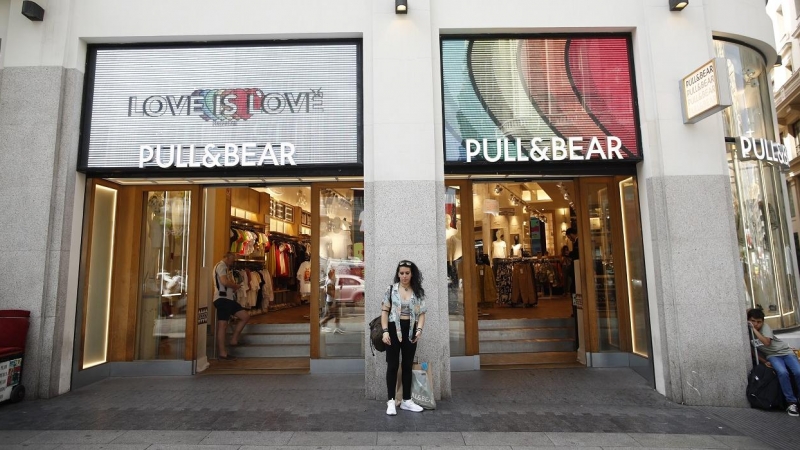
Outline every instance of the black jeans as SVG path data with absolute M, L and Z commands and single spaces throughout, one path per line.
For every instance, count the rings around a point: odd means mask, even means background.
M 387 347 L 386 351 L 387 371 L 386 375 L 388 400 L 395 399 L 398 368 L 400 367 L 400 355 L 402 351 L 402 378 L 403 400 L 411 400 L 412 367 L 417 345 L 409 340 L 410 320 L 401 320 L 400 323 L 403 340 L 401 343 L 397 337 L 395 322 L 390 322 L 388 327 L 391 341 L 391 345 Z

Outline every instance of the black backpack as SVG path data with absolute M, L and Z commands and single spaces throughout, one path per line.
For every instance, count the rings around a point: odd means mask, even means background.
M 382 330 L 381 318 L 382 312 L 375 318 L 369 322 L 370 334 L 370 339 L 372 355 L 374 356 L 374 350 L 377 350 L 379 352 L 383 352 L 387 349 L 382 339 L 383 329 Z M 390 303 L 391 301 L 391 291 L 392 287 L 390 284 L 389 289 Z M 390 311 L 391 309 L 391 302 L 390 304 Z
M 777 375 L 774 370 L 762 364 L 753 367 L 748 377 L 748 382 L 746 390 L 746 394 L 751 407 L 764 410 L 783 409 L 784 399 Z

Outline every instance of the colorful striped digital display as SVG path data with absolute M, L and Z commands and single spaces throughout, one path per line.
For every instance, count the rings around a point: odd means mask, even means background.
M 517 156 L 516 140 L 520 138 L 523 154 L 531 152 L 531 139 L 542 138 L 546 146 L 554 138 L 583 138 L 585 143 L 595 138 L 604 143 L 609 136 L 619 138 L 622 144 L 620 151 L 623 160 L 641 160 L 642 156 L 636 116 L 629 39 L 623 36 L 614 37 L 538 38 L 523 39 L 447 38 L 442 39 L 442 59 L 445 137 L 445 157 L 447 162 L 467 162 L 467 139 L 495 141 L 508 138 L 511 157 Z M 483 157 L 477 156 L 477 163 L 483 162 Z

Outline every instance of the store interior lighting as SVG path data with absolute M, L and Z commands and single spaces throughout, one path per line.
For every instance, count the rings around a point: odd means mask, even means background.
M 395 10 L 396 14 L 407 14 L 408 7 L 407 2 L 407 0 L 395 0 Z
M 688 0 L 669 0 L 669 4 L 671 12 L 672 11 L 682 11 L 687 5 L 688 7 Z

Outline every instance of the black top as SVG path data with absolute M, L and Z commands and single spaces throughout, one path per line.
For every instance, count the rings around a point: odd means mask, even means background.
M 573 243 L 573 247 L 569 254 L 569 257 L 574 260 L 578 260 L 579 258 L 579 249 L 578 240 L 576 237 L 576 239 Z

